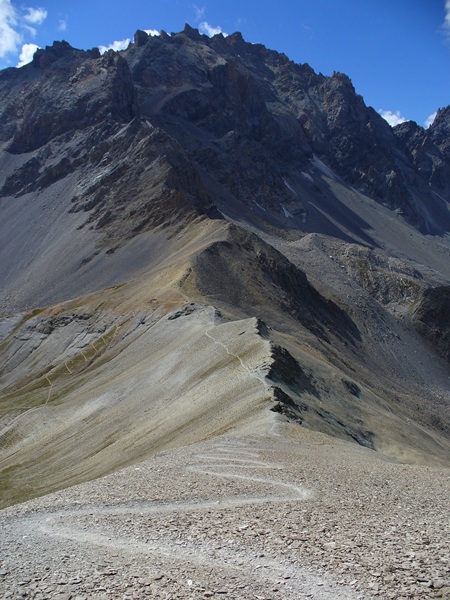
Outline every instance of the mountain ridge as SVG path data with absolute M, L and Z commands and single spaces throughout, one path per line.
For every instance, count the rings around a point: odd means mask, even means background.
M 188 443 L 238 427 L 240 415 L 246 424 L 271 407 L 301 426 L 355 441 L 403 462 L 446 464 L 450 461 L 448 292 L 450 279 L 449 144 L 450 108 L 442 109 L 427 131 L 411 122 L 392 128 L 371 108 L 366 106 L 345 74 L 325 76 L 259 44 L 247 44 L 241 34 L 205 36 L 187 25 L 182 33 L 150 36 L 139 30 L 128 48 L 120 53 L 76 50 L 64 41 L 37 52 L 29 65 L 0 72 L 0 318 L 2 458 L 8 490 L 32 495 L 98 476 L 156 452 L 158 445 Z M 274 392 L 267 397 L 257 347 L 272 355 Z M 104 441 L 88 458 L 70 431 L 71 423 L 83 438 L 94 434 Z M 21 447 L 22 467 L 9 456 L 10 438 Z M 144 438 L 141 431 L 154 431 L 152 419 L 161 423 L 165 436 Z M 232 331 L 218 344 L 204 332 Z M 197 376 L 198 396 L 187 390 L 192 371 Z M 70 458 L 70 479 L 64 477 L 64 453 Z M 52 451 L 60 462 L 54 474 L 49 467 Z M 154 379 L 152 360 L 165 375 Z M 205 426 L 216 410 L 221 417 Z M 125 406 L 137 408 L 124 418 Z M 177 328 L 184 350 L 177 347 Z M 228 382 L 227 369 L 238 379 Z M 54 433 L 45 428 L 55 419 Z

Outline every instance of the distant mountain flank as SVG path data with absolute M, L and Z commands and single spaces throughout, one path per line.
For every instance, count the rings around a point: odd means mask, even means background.
M 196 170 L 205 169 L 217 185 L 225 186 L 239 202 L 249 205 L 249 188 L 254 201 L 277 208 L 283 200 L 293 206 L 291 212 L 308 223 L 308 210 L 284 183 L 293 169 L 298 169 L 316 156 L 348 184 L 398 213 L 424 233 L 441 233 L 449 230 L 450 220 L 448 208 L 449 158 L 448 136 L 450 107 L 440 110 L 432 126 L 426 130 L 411 121 L 392 128 L 357 95 L 348 77 L 337 72 L 330 77 L 318 75 L 307 65 L 295 64 L 286 57 L 259 44 L 247 44 L 239 33 L 225 37 L 220 34 L 210 38 L 187 26 L 182 33 L 149 37 L 143 30 L 136 33 L 134 44 L 120 54 L 110 51 L 101 56 L 97 49 L 86 52 L 74 49 L 66 42 L 55 42 L 53 46 L 37 51 L 31 63 L 20 69 L 8 69 L 2 73 L 0 84 L 1 111 L 0 115 L 1 135 L 8 152 L 19 155 L 42 148 L 49 142 L 99 124 L 128 123 L 135 119 L 164 131 L 188 153 L 190 166 Z M 54 165 L 49 180 L 60 177 L 85 162 L 75 149 L 63 164 Z M 22 180 L 41 172 L 38 161 L 21 173 Z M 1 193 L 17 195 L 21 191 L 13 181 L 7 181 Z

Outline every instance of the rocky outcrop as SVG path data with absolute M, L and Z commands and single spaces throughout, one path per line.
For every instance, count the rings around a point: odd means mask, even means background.
M 415 301 L 424 287 L 423 277 L 418 270 L 393 257 L 389 257 L 379 251 L 355 245 L 348 245 L 339 258 L 343 269 L 366 291 L 382 305 L 387 306 L 394 304 L 409 305 Z
M 36 53 L 32 63 L 26 66 L 5 81 L 0 81 L 0 127 L 4 133 L 4 139 L 10 139 L 8 151 L 15 154 L 27 153 L 42 147 L 50 141 L 61 135 L 73 133 L 108 119 L 123 122 L 128 122 L 138 115 L 135 90 L 127 62 L 118 54 L 111 52 L 101 57 L 98 52 L 85 52 L 74 49 L 67 43 L 61 42 Z
M 447 361 L 450 362 L 450 286 L 437 286 L 439 287 L 428 288 L 423 291 L 413 309 L 411 314 L 411 318 L 415 328 L 427 341 L 431 343 L 438 354 Z
M 423 218 L 411 198 L 410 189 L 417 186 L 414 174 L 406 156 L 401 156 L 395 138 L 389 125 L 371 108 L 366 106 L 361 96 L 357 95 L 349 77 L 340 73 L 336 73 L 330 78 L 326 78 L 316 91 L 324 110 L 325 125 L 322 129 L 324 136 L 319 155 L 324 162 L 331 165 L 345 180 L 376 199 L 386 204 L 392 209 L 398 209 L 409 221 L 421 226 Z
M 329 340 L 329 335 L 333 335 L 342 342 L 356 345 L 361 337 L 358 328 L 346 312 L 330 299 L 324 297 L 309 283 L 304 272 L 297 268 L 282 254 L 253 234 L 244 231 L 234 226 L 229 226 L 227 240 L 214 243 L 205 249 L 196 259 L 191 272 L 184 284 L 187 290 L 194 288 L 207 298 L 212 298 L 218 306 L 231 307 L 247 316 L 258 316 L 268 321 L 280 323 L 277 314 L 281 311 L 288 320 L 292 319 L 323 340 Z
M 450 186 L 450 106 L 438 110 L 434 121 L 427 130 L 410 121 L 396 126 L 393 130 L 396 137 L 404 144 L 413 160 L 416 168 L 420 174 L 429 184 L 433 190 L 446 197 Z

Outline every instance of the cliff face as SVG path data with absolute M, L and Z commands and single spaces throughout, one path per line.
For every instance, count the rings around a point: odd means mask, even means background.
M 43 51 L 39 50 L 35 55 L 32 63 L 22 70 L 10 69 L 2 73 L 1 110 L 0 120 L 3 140 L 9 140 L 7 150 L 14 154 L 28 153 L 42 147 L 55 138 L 99 123 L 108 118 L 121 122 L 128 122 L 138 113 L 135 93 L 127 63 L 121 56 L 109 53 L 101 57 L 97 50 L 87 52 L 76 50 L 65 42 L 56 42 L 53 46 Z
M 0 128 L 6 151 L 19 156 L 40 150 L 40 156 L 17 177 L 25 182 L 22 192 L 29 189 L 30 180 L 41 179 L 41 184 L 63 177 L 83 164 L 85 151 L 71 147 L 79 134 L 95 127 L 95 133 L 83 140 L 83 145 L 95 148 L 95 161 L 107 156 L 106 146 L 113 146 L 117 130 L 110 126 L 136 120 L 159 131 L 154 154 L 165 156 L 169 145 L 178 174 L 180 161 L 184 161 L 182 171 L 191 173 L 181 186 L 195 189 L 191 200 L 194 205 L 205 204 L 205 193 L 197 173 L 208 176 L 214 192 L 230 209 L 234 202 L 248 206 L 257 204 L 283 217 L 282 203 L 291 205 L 289 212 L 307 224 L 309 214 L 301 199 L 302 191 L 295 184 L 285 185 L 294 172 L 306 170 L 314 155 L 351 186 L 395 211 L 423 232 L 440 233 L 449 230 L 448 194 L 449 170 L 448 127 L 449 109 L 441 110 L 432 126 L 427 131 L 411 122 L 392 129 L 355 91 L 349 78 L 339 72 L 330 77 L 319 76 L 307 65 L 296 65 L 285 56 L 257 44 L 247 44 L 238 33 L 225 38 L 221 34 L 209 39 L 188 26 L 182 33 L 152 37 L 137 31 L 134 44 L 120 54 L 110 51 L 101 57 L 96 49 L 86 52 L 73 49 L 67 42 L 56 42 L 53 46 L 37 52 L 32 63 L 23 68 L 4 71 L 0 79 Z M 43 182 L 40 176 L 51 151 L 50 142 L 58 146 L 58 155 L 62 158 Z M 12 180 L 2 190 L 2 195 L 17 194 L 21 191 Z M 133 145 L 137 124 L 126 144 Z
M 450 185 L 450 168 L 449 164 L 450 156 L 450 107 L 438 110 L 434 121 L 429 128 L 425 130 L 412 122 L 407 122 L 397 126 L 393 130 L 395 135 L 404 145 L 412 158 L 414 164 L 421 177 L 425 179 L 436 194 L 440 194 L 445 198 Z
M 337 72 L 328 78 L 261 45 L 246 43 L 240 34 L 207 38 L 188 26 L 181 33 L 151 37 L 139 30 L 129 48 L 121 53 L 76 50 L 63 41 L 36 53 L 30 65 L 0 72 L 0 339 L 0 420 L 0 446 L 14 448 L 4 461 L 10 491 L 32 481 L 39 493 L 90 477 L 120 466 L 108 443 L 124 452 L 122 465 L 167 445 L 176 445 L 177 431 L 188 431 L 187 439 L 199 440 L 236 425 L 241 418 L 257 422 L 258 411 L 271 407 L 301 425 L 355 441 L 404 461 L 449 461 L 448 368 L 449 349 L 448 312 L 450 201 L 449 108 L 440 110 L 428 131 L 411 122 L 392 128 L 355 92 L 349 77 Z M 97 435 L 98 445 L 84 455 L 72 425 L 87 439 Z M 164 422 L 164 436 L 159 438 L 147 410 Z M 130 391 L 123 382 L 129 380 L 138 411 L 126 411 Z M 55 434 L 46 434 L 48 415 L 59 423 Z M 61 471 L 50 473 L 56 447 Z M 227 393 L 230 363 L 237 378 Z M 18 447 L 24 460 L 21 468 L 13 460 Z M 127 433 L 120 427 L 125 412 Z
M 441 356 L 450 363 L 450 286 L 437 286 L 439 287 L 428 288 L 423 291 L 414 307 L 412 314 L 412 320 L 415 327 L 436 349 Z
M 331 78 L 316 74 L 309 66 L 294 64 L 284 56 L 258 45 L 246 44 L 239 33 L 225 38 L 220 35 L 210 39 L 187 27 L 184 32 L 173 36 L 143 40 L 125 52 L 138 88 L 142 113 L 157 120 L 182 142 L 187 135 L 195 146 L 195 159 L 243 202 L 249 191 L 274 209 L 288 199 L 288 190 L 283 191 L 283 179 L 293 168 L 298 169 L 316 155 L 348 183 L 399 213 L 409 222 L 424 231 L 435 232 L 448 230 L 450 223 L 445 193 L 443 199 L 432 193 L 443 189 L 419 168 L 413 151 L 372 108 L 366 106 L 347 76 L 336 72 Z M 420 128 L 422 135 L 435 139 L 432 131 L 443 130 L 440 116 L 429 133 Z M 422 153 L 431 161 L 434 150 L 430 147 Z M 231 153 L 236 158 L 231 162 L 223 157 Z M 432 142 L 443 154 L 442 143 Z M 194 124 L 198 134 L 192 141 Z

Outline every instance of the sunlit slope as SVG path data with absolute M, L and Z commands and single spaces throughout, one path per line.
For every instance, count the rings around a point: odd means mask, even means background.
M 76 354 L 66 352 L 59 356 L 60 364 L 41 378 L 42 385 L 26 398 L 40 405 L 33 408 L 22 405 L 22 411 L 3 430 L 0 437 L 1 451 L 3 503 L 15 501 L 96 477 L 162 449 L 191 443 L 228 430 L 257 417 L 260 409 L 271 406 L 271 393 L 263 378 L 271 363 L 270 344 L 258 334 L 257 320 L 253 319 L 223 323 L 212 306 L 189 305 L 185 309 L 164 315 L 157 311 L 117 320 L 111 327 Z M 83 332 L 78 330 L 78 339 L 83 338 Z

